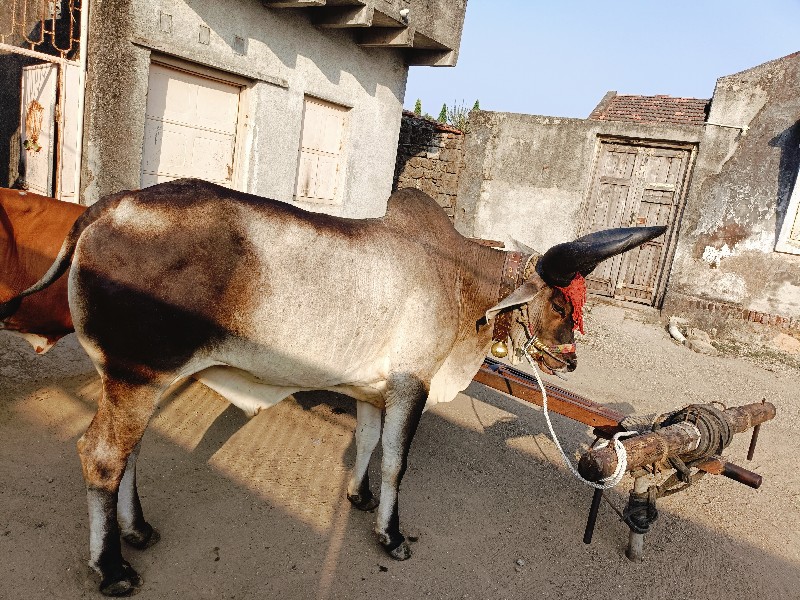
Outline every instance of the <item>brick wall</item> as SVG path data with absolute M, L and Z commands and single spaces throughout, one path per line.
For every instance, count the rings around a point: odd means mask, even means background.
M 459 180 L 464 164 L 464 134 L 459 130 L 436 121 L 420 117 L 411 112 L 404 111 L 401 124 L 393 189 L 408 188 L 417 188 L 432 196 L 445 210 L 453 220 Z
M 680 293 L 672 293 L 667 296 L 662 311 L 663 315 L 693 316 L 702 318 L 705 316 L 714 320 L 726 319 L 732 322 L 741 321 L 773 326 L 787 330 L 800 331 L 800 317 L 791 317 L 773 314 L 747 309 L 735 304 L 705 299 Z

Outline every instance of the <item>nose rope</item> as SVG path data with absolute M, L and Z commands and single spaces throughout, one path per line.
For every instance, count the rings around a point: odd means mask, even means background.
M 619 484 L 627 470 L 627 452 L 619 438 L 636 434 L 636 431 L 622 431 L 613 436 L 613 442 L 617 457 L 617 466 L 613 474 L 600 480 L 604 483 L 596 483 L 583 478 L 575 468 L 563 449 L 555 433 L 549 414 L 547 398 L 545 387 L 542 381 L 535 361 L 527 350 L 527 343 L 523 350 L 525 356 L 532 368 L 536 380 L 541 391 L 543 412 L 552 440 L 557 448 L 565 464 L 575 477 L 584 483 L 594 488 L 603 490 L 612 488 Z M 610 441 L 606 441 L 597 447 L 599 448 L 607 446 Z
M 527 354 L 532 345 L 537 351 L 537 353 L 542 353 L 546 354 L 555 360 L 565 365 L 569 364 L 567 361 L 555 355 L 555 353 L 567 354 L 575 351 L 575 344 L 562 344 L 555 346 L 549 347 L 546 345 L 523 324 L 523 326 L 526 330 L 526 334 L 528 335 L 528 339 L 523 348 L 523 349 Z

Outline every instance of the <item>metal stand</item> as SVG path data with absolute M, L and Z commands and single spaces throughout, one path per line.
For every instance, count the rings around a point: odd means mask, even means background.
M 637 531 L 628 518 L 626 520 L 631 528 L 629 536 L 629 543 L 626 551 L 626 555 L 631 561 L 640 562 L 642 559 L 644 544 L 644 538 L 646 531 L 642 532 L 645 528 L 640 526 Z M 646 497 L 650 486 L 649 475 L 643 474 L 635 477 L 632 498 L 633 500 L 634 495 L 639 498 Z M 632 502 L 630 499 L 626 513 L 629 514 Z M 649 530 L 649 522 L 645 527 Z

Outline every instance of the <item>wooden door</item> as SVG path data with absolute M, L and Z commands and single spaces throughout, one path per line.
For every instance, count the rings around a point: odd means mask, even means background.
M 29 190 L 44 196 L 53 196 L 55 129 L 55 115 L 57 96 L 58 66 L 50 62 L 22 67 L 22 95 L 20 125 L 21 138 L 23 145 L 20 158 L 24 168 L 24 180 Z
M 666 243 L 674 229 L 690 156 L 689 149 L 602 142 L 590 194 L 589 208 L 583 231 L 587 233 L 614 227 L 667 225 L 666 234 L 631 251 L 604 262 L 587 278 L 587 288 L 592 293 L 633 302 L 655 305 L 666 260 Z

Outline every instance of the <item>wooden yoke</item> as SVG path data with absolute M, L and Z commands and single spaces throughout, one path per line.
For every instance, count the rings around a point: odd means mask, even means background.
M 677 457 L 696 448 L 700 440 L 700 431 L 689 421 L 668 426 L 658 430 L 629 438 L 622 441 L 627 453 L 627 466 L 629 471 L 651 464 L 665 462 L 671 457 Z M 755 426 L 774 418 L 776 413 L 775 405 L 766 402 L 731 408 L 722 412 L 729 425 L 733 434 L 742 433 Z M 579 473 L 586 479 L 596 482 L 613 474 L 617 465 L 617 456 L 613 447 L 607 446 L 602 448 L 591 450 L 581 457 L 578 468 Z M 718 472 L 739 480 L 732 470 L 719 467 Z M 716 462 L 710 461 L 707 470 L 698 464 L 698 467 L 709 472 L 717 472 Z

